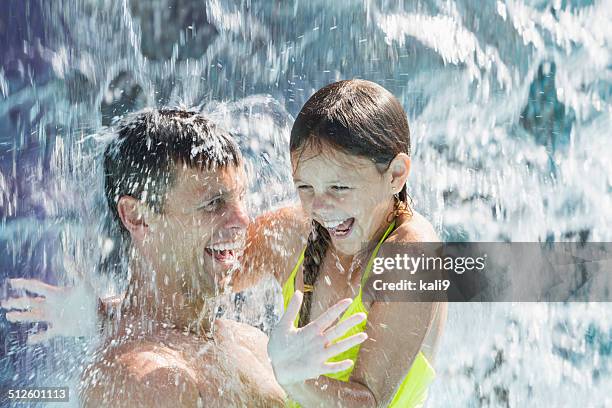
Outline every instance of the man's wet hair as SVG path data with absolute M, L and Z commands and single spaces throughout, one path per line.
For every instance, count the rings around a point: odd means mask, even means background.
M 116 137 L 104 151 L 104 180 L 105 194 L 111 216 L 124 237 L 129 235 L 120 220 L 117 208 L 118 201 L 123 196 L 131 196 L 141 201 L 158 213 L 163 212 L 165 195 L 174 183 L 177 166 L 184 166 L 204 170 L 212 170 L 241 165 L 242 157 L 238 146 L 231 134 L 216 125 L 199 113 L 180 109 L 150 109 L 130 115 L 119 124 Z

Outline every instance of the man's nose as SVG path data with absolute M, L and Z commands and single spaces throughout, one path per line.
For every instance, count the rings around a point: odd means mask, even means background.
M 244 204 L 240 203 L 232 204 L 226 213 L 226 220 L 225 227 L 233 229 L 246 229 L 249 223 L 249 217 Z

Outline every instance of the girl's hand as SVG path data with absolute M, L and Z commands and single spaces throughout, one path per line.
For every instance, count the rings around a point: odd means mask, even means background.
M 353 361 L 349 359 L 338 362 L 327 363 L 328 359 L 368 339 L 366 333 L 359 333 L 335 343 L 332 342 L 340 337 L 350 329 L 366 319 L 366 314 L 358 313 L 335 325 L 330 327 L 351 303 L 352 299 L 345 299 L 332 306 L 318 318 L 302 328 L 294 328 L 294 322 L 300 310 L 303 298 L 301 291 L 296 291 L 279 323 L 272 332 L 268 344 L 268 353 L 277 381 L 281 386 L 304 382 L 309 379 L 314 379 L 323 374 L 334 373 L 343 371 L 353 366 Z
M 85 284 L 73 287 L 61 287 L 50 285 L 36 279 L 9 279 L 8 281 L 12 289 L 23 291 L 23 295 L 18 297 L 10 298 L 1 302 L 0 306 L 8 311 L 6 315 L 7 320 L 19 323 L 46 322 L 48 326 L 47 331 L 41 331 L 29 335 L 27 340 L 28 344 L 34 344 L 49 340 L 57 336 L 67 336 L 72 337 L 91 336 L 95 334 L 97 322 L 96 296 L 91 288 Z M 35 296 L 27 295 L 26 291 Z

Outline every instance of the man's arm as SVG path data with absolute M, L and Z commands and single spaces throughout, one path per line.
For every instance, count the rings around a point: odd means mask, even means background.
M 96 313 L 101 311 L 96 306 L 96 296 L 94 290 L 87 282 L 81 281 L 77 286 L 69 287 L 56 286 L 34 279 L 15 278 L 8 281 L 14 296 L 0 301 L 0 307 L 7 310 L 6 316 L 9 321 L 16 323 L 45 322 L 49 325 L 47 329 L 28 336 L 28 344 L 34 344 L 46 341 L 57 336 L 78 337 L 93 337 L 99 332 L 99 327 Z
M 240 291 L 255 285 L 266 276 L 272 276 L 282 285 L 289 275 L 298 259 L 299 255 L 306 243 L 310 226 L 307 218 L 300 207 L 286 207 L 273 211 L 265 213 L 255 219 L 248 228 L 246 248 L 243 257 L 242 268 L 233 277 L 233 291 Z

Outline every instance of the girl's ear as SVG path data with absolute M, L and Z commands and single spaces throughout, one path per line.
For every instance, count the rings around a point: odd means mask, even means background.
M 148 226 L 146 218 L 147 211 L 143 203 L 133 197 L 125 195 L 121 197 L 118 202 L 117 207 L 118 214 L 124 227 L 128 230 L 133 240 L 137 242 L 141 242 L 143 241 L 148 230 Z
M 411 159 L 407 154 L 403 153 L 399 153 L 392 161 L 387 171 L 390 172 L 391 178 L 391 184 L 392 190 L 394 194 L 399 193 L 405 185 L 410 172 L 411 163 Z

